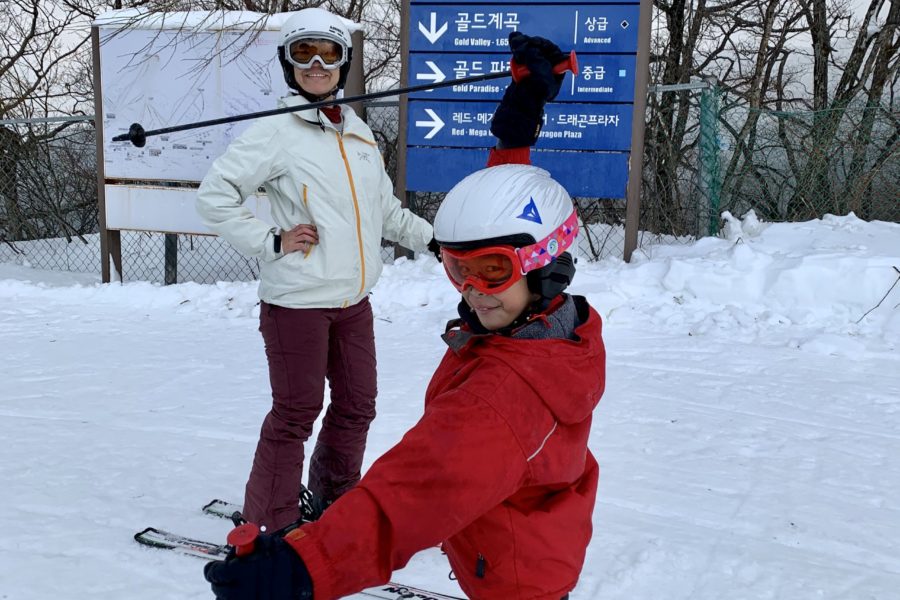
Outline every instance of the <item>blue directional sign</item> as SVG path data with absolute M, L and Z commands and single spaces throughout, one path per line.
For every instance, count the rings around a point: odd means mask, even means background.
M 579 70 L 577 77 L 567 73 L 555 102 L 631 102 L 634 92 L 635 55 L 629 54 L 604 55 L 600 54 L 586 54 L 577 56 Z M 409 62 L 410 84 L 434 83 L 486 74 L 508 71 L 510 55 L 459 53 L 423 53 L 411 53 Z M 409 98 L 436 100 L 484 100 L 499 101 L 512 78 L 504 78 L 457 86 L 411 93 Z
M 410 51 L 455 52 L 508 52 L 508 35 L 514 31 L 521 31 L 553 40 L 562 47 L 579 52 L 636 53 L 639 5 L 595 5 L 587 4 L 529 5 L 521 7 L 514 5 L 447 5 L 411 4 L 411 18 Z
M 548 170 L 574 196 L 624 198 L 627 182 L 632 127 L 638 29 L 640 14 L 639 0 L 489 0 L 470 4 L 465 0 L 411 0 L 409 7 L 408 85 L 446 82 L 509 70 L 510 52 L 507 38 L 513 30 L 552 40 L 566 52 L 576 50 L 579 73 L 566 73 L 558 96 L 545 106 L 543 126 L 531 162 Z M 456 85 L 410 94 L 407 106 L 407 189 L 419 191 L 446 191 L 471 172 L 485 167 L 489 149 L 498 142 L 490 132 L 490 120 L 512 78 L 504 78 Z
M 545 169 L 573 196 L 615 198 L 624 198 L 627 181 L 628 165 L 628 153 L 584 152 L 567 152 L 532 150 L 532 164 Z M 448 191 L 465 176 L 486 166 L 488 149 L 473 150 L 469 149 L 409 147 L 407 154 L 407 188 L 413 190 Z
M 628 104 L 613 104 L 601 105 L 550 103 L 545 108 L 545 119 L 538 143 L 542 149 L 616 150 L 625 151 L 630 150 L 631 136 L 632 107 Z M 493 147 L 497 141 L 490 132 L 490 122 L 497 104 L 480 102 L 443 102 L 409 101 L 410 125 L 407 143 L 418 146 L 474 147 Z

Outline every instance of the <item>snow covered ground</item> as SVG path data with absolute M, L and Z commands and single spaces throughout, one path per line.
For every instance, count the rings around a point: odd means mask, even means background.
M 897 599 L 900 593 L 900 283 L 900 225 L 834 217 L 800 224 L 761 224 L 751 217 L 730 220 L 725 238 L 701 240 L 692 245 L 654 246 L 629 264 L 614 260 L 581 265 L 572 290 L 585 295 L 604 317 L 608 359 L 608 388 L 595 414 L 591 446 L 602 467 L 589 559 L 572 600 L 603 599 Z M 257 322 L 255 283 L 100 285 L 95 276 L 34 270 L 9 264 L 0 267 L 0 598 L 13 600 L 209 598 L 198 560 L 139 547 L 130 536 L 150 524 L 209 540 L 223 540 L 230 524 L 200 514 L 200 507 L 214 497 L 240 501 L 260 422 L 269 406 L 267 373 Z M 379 360 L 379 412 L 369 439 L 367 465 L 398 439 L 417 418 L 426 384 L 443 351 L 438 335 L 458 300 L 437 262 L 428 257 L 388 266 L 373 295 Z M 448 592 L 459 592 L 439 551 L 429 549 L 394 578 Z

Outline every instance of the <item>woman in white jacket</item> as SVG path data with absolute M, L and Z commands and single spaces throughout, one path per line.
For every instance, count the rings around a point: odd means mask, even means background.
M 431 225 L 400 206 L 371 130 L 345 105 L 283 114 L 258 120 L 215 161 L 198 190 L 197 209 L 206 225 L 247 256 L 260 259 L 260 330 L 264 338 L 274 405 L 264 421 L 245 494 L 243 517 L 272 531 L 297 520 L 304 445 L 323 406 L 325 377 L 331 387 L 331 400 L 311 458 L 308 486 L 321 506 L 326 506 L 358 482 L 368 428 L 375 415 L 376 367 L 372 312 L 367 297 L 382 271 L 381 237 L 424 252 L 433 238 Z M 352 48 L 350 30 L 355 24 L 321 9 L 301 9 L 284 23 L 278 55 L 292 94 L 279 103 L 289 107 L 334 98 L 347 79 Z M 257 219 L 242 203 L 260 187 L 266 188 L 275 228 Z

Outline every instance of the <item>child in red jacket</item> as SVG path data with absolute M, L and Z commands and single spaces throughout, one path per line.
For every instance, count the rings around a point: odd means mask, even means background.
M 592 531 L 591 521 L 599 467 L 587 446 L 592 412 L 604 391 L 605 359 L 600 317 L 583 298 L 563 293 L 576 271 L 568 249 L 577 234 L 577 217 L 569 194 L 543 170 L 522 163 L 489 167 L 465 178 L 448 193 L 435 218 L 434 229 L 446 274 L 461 295 L 460 319 L 451 323 L 443 337 L 449 348 L 427 388 L 424 415 L 402 440 L 374 463 L 358 484 L 328 508 L 320 519 L 279 536 L 259 536 L 255 553 L 207 565 L 205 573 L 219 599 L 282 598 L 333 599 L 385 582 L 417 552 L 441 542 L 462 590 L 472 599 L 558 600 L 566 597 L 578 580 Z M 517 62 L 528 65 L 533 75 L 511 86 L 497 112 L 493 133 L 508 147 L 530 146 L 537 136 L 544 101 L 555 96 L 552 71 L 560 50 L 545 40 L 514 34 L 510 41 Z M 518 136 L 504 128 L 511 123 L 525 124 Z M 516 94 L 540 99 L 532 105 L 517 101 Z M 494 152 L 491 162 L 502 162 L 511 152 Z M 515 109 L 514 119 L 504 120 L 503 110 Z

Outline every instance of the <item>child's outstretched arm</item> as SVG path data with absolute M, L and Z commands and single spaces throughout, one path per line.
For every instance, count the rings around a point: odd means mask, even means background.
M 455 389 L 431 403 L 422 419 L 404 435 L 403 440 L 374 463 L 358 485 L 329 507 L 321 519 L 289 534 L 285 539 L 297 552 L 311 575 L 316 598 L 335 598 L 388 581 L 393 571 L 403 567 L 414 553 L 448 539 L 517 491 L 530 474 L 528 457 L 506 419 L 485 400 Z M 508 393 L 528 394 L 526 389 Z

